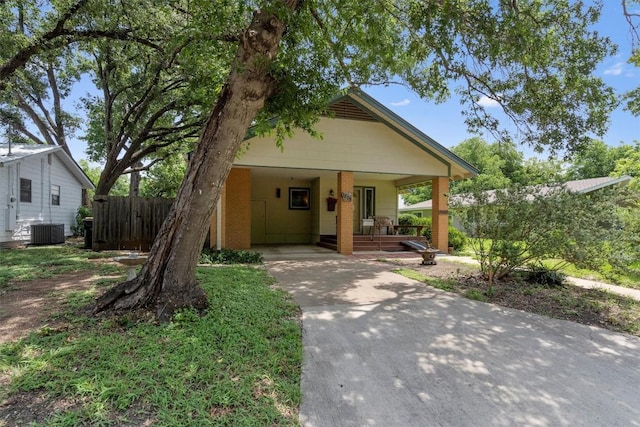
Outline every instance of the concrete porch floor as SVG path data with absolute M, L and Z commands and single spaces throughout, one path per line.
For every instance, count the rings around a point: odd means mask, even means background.
M 346 257 L 332 250 L 314 245 L 298 244 L 265 244 L 263 245 L 252 245 L 251 250 L 259 252 L 262 254 L 265 261 L 286 260 L 321 259 L 343 259 Z

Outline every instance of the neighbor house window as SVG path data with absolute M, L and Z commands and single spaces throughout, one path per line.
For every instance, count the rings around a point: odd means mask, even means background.
M 60 205 L 60 186 L 58 185 L 51 185 L 51 205 Z
M 31 187 L 32 181 L 28 179 L 21 178 L 20 181 L 20 202 L 22 202 L 31 203 L 32 199 L 32 189 Z

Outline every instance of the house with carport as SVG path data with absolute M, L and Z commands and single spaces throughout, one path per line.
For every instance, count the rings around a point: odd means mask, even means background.
M 330 102 L 327 112 L 316 126 L 323 138 L 317 139 L 301 131 L 285 142 L 283 150 L 276 146 L 275 137 L 248 137 L 230 173 L 211 221 L 209 240 L 212 248 L 249 249 L 260 245 L 297 244 L 320 244 L 328 241 L 338 253 L 349 254 L 358 250 L 357 237 L 371 235 L 371 218 L 385 218 L 392 224 L 398 224 L 398 195 L 410 187 L 428 185 L 433 186 L 432 246 L 446 252 L 448 248 L 448 191 L 450 181 L 472 177 L 478 172 L 472 166 L 361 90 L 352 90 Z M 385 227 L 384 234 L 393 234 L 393 227 Z

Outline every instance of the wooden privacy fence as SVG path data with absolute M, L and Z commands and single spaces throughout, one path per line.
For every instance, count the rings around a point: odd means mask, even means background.
M 109 196 L 94 196 L 93 208 L 92 249 L 97 250 L 113 250 L 123 249 L 148 251 L 152 244 L 173 203 L 174 199 Z

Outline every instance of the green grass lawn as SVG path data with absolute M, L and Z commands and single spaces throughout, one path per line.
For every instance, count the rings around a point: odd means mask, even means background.
M 68 294 L 63 309 L 49 325 L 21 340 L 0 345 L 0 379 L 5 378 L 6 387 L 0 387 L 0 403 L 24 397 L 50 403 L 39 417 L 26 419 L 16 424 L 57 425 L 153 425 L 176 426 L 236 425 L 251 426 L 276 425 L 297 425 L 297 412 L 300 401 L 301 335 L 297 308 L 285 293 L 272 287 L 273 281 L 263 269 L 243 266 L 200 268 L 197 277 L 210 298 L 210 307 L 202 317 L 191 311 L 179 312 L 170 323 L 158 324 L 150 318 L 136 314 L 120 317 L 89 317 L 77 309 L 90 304 L 95 296 L 92 291 Z M 52 252 L 43 249 L 34 262 L 45 270 L 53 269 L 67 256 L 70 268 L 82 269 L 88 255 L 67 248 L 57 248 Z M 19 253 L 39 254 L 30 250 L 2 252 L 3 262 L 9 258 L 18 265 L 27 264 Z M 39 273 L 24 265 L 20 278 L 37 277 Z M 53 265 L 43 265 L 43 253 L 49 253 Z M 52 254 L 61 249 L 60 258 Z
M 24 281 L 51 277 L 61 274 L 95 269 L 96 265 L 89 260 L 99 258 L 110 258 L 114 256 L 113 252 L 99 252 L 83 251 L 74 246 L 68 245 L 52 246 L 30 247 L 17 250 L 0 250 L 0 289 L 7 286 L 9 280 Z M 123 270 L 115 265 L 101 265 L 95 274 L 108 274 Z

